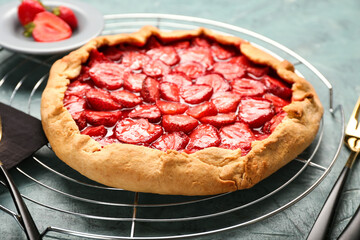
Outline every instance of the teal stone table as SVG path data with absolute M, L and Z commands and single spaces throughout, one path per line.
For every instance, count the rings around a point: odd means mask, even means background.
M 119 195 L 117 191 L 101 194 L 101 190 L 90 190 L 85 186 L 74 189 L 75 184 L 61 178 L 39 164 L 36 160 L 44 160 L 47 165 L 69 176 L 75 176 L 82 181 L 89 182 L 60 162 L 48 148 L 44 147 L 32 157 L 10 171 L 23 195 L 44 204 L 51 203 L 52 209 L 31 201 L 26 201 L 37 225 L 42 233 L 48 226 L 68 229 L 90 234 L 94 233 L 106 236 L 121 236 L 127 239 L 149 237 L 154 239 L 163 234 L 168 236 L 189 235 L 189 239 L 306 239 L 309 232 L 349 154 L 347 147 L 342 147 L 330 172 L 315 189 L 281 211 L 272 214 L 272 210 L 281 209 L 300 195 L 315 183 L 325 170 L 309 165 L 292 183 L 281 191 L 251 207 L 219 216 L 181 222 L 173 224 L 165 222 L 147 224 L 140 219 L 161 217 L 170 219 L 174 216 L 185 217 L 223 211 L 225 204 L 232 209 L 252 198 L 256 199 L 262 194 L 268 192 L 282 182 L 288 179 L 302 167 L 301 163 L 295 161 L 254 188 L 193 204 L 172 207 L 166 206 L 162 208 L 141 207 L 141 204 L 160 204 L 164 200 L 164 196 L 154 196 L 150 194 L 137 194 L 125 191 Z M 323 103 L 325 110 L 323 125 L 323 136 L 318 136 L 319 145 L 310 147 L 310 151 L 318 147 L 312 162 L 319 165 L 328 167 L 341 145 L 342 109 L 346 123 L 360 93 L 359 67 L 360 63 L 360 4 L 358 0 L 347 0 L 343 1 L 329 0 L 307 1 L 303 0 L 247 1 L 217 1 L 207 0 L 189 1 L 141 0 L 137 1 L 121 0 L 83 0 L 94 6 L 105 15 L 139 13 L 151 13 L 187 16 L 214 21 L 212 25 L 219 22 L 225 24 L 215 30 L 222 30 L 229 25 L 250 30 L 275 41 L 293 51 L 315 67 L 332 84 L 334 113 L 330 112 L 330 94 L 326 84 L 322 83 L 315 74 L 308 70 L 301 61 L 291 56 L 289 60 L 315 87 Z M 7 50 L 0 50 L 0 100 L 39 118 L 39 108 L 41 93 L 45 83 L 50 64 L 59 56 L 33 56 L 14 53 Z M 360 202 L 360 165 L 356 163 L 346 185 L 328 238 L 336 239 L 348 223 Z M 0 211 L 0 239 L 25 239 L 25 235 L 11 214 Z M 98 201 L 117 202 L 121 196 L 119 209 L 114 212 L 112 208 L 102 204 L 84 203 L 82 199 L 59 195 L 55 192 L 59 189 L 72 196 L 92 196 Z M 0 205 L 15 213 L 14 205 L 6 188 L 0 185 Z M 44 239 L 84 239 L 84 236 L 76 236 L 50 231 Z M 254 42 L 278 54 L 278 49 L 254 38 Z M 198 198 L 168 197 L 166 201 L 192 201 Z M 95 216 L 108 216 L 107 221 L 89 217 L 83 214 Z M 134 221 L 134 201 L 139 207 Z M 182 20 L 176 23 L 178 28 L 188 23 Z M 198 232 L 215 232 L 205 235 L 192 235 Z M 159 17 L 158 26 L 167 28 Z M 33 84 L 44 76 L 38 87 Z M 52 187 L 55 191 L 45 188 L 42 184 Z M 7 3 L 7 0 L 0 0 L 0 5 Z M 122 29 L 121 25 L 110 30 Z M 202 23 L 196 22 L 196 27 Z M 137 24 L 129 28 L 136 28 Z M 32 96 L 31 103 L 28 96 Z M 279 55 L 283 57 L 281 50 Z

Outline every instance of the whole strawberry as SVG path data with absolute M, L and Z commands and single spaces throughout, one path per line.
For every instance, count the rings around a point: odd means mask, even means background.
M 78 24 L 77 18 L 76 17 L 73 11 L 69 8 L 65 6 L 60 6 L 58 7 L 53 9 L 53 13 L 57 16 L 64 20 L 73 30 L 77 28 Z
M 45 7 L 44 7 L 40 1 L 36 0 L 22 0 L 21 4 L 18 7 L 18 18 L 21 24 L 24 26 L 33 21 L 35 17 L 38 13 L 46 11 Z

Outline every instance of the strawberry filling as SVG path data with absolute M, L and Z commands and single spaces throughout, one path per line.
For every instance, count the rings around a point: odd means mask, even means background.
M 183 151 L 190 153 L 209 147 L 218 147 L 228 149 L 241 149 L 244 156 L 251 150 L 251 141 L 262 140 L 269 136 L 287 115 L 283 108 L 291 102 L 292 95 L 291 84 L 281 79 L 271 68 L 253 63 L 234 46 L 221 44 L 213 40 L 202 37 L 164 43 L 152 36 L 144 47 L 122 44 L 91 51 L 89 59 L 83 66 L 79 76 L 71 81 L 65 93 L 64 104 L 83 134 L 88 135 L 103 145 L 114 143 L 123 143 L 141 145 L 164 151 L 171 150 Z

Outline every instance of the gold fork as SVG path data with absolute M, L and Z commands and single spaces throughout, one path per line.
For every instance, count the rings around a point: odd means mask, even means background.
M 20 220 L 21 224 L 24 228 L 27 238 L 31 240 L 36 240 L 40 239 L 40 234 L 28 209 L 22 197 L 17 188 L 10 175 L 6 169 L 3 165 L 1 161 L 0 162 L 0 166 L 1 172 L 4 178 L 6 184 L 14 201 L 17 210 L 20 215 Z M 3 135 L 2 126 L 1 115 L 0 118 L 0 143 Z
M 326 236 L 335 212 L 336 207 L 348 175 L 360 151 L 360 128 L 357 120 L 359 116 L 360 108 L 360 97 L 359 97 L 351 116 L 345 131 L 345 137 L 344 139 L 345 143 L 351 151 L 350 155 L 341 173 L 331 191 L 319 215 L 308 236 L 307 240 L 313 240 L 326 239 Z M 358 234 L 360 234 L 360 229 L 358 224 L 355 229 L 357 230 Z

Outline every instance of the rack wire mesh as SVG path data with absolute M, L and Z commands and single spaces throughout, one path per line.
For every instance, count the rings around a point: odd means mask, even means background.
M 122 14 L 105 16 L 106 24 L 102 35 L 137 31 L 142 25 L 154 25 L 162 30 L 191 29 L 205 27 L 221 33 L 239 36 L 251 42 L 280 59 L 286 59 L 295 65 L 298 74 L 302 75 L 312 83 L 319 94 L 321 101 L 328 104 L 317 136 L 312 145 L 295 160 L 251 189 L 212 196 L 191 197 L 185 196 L 168 196 L 133 192 L 107 187 L 91 181 L 77 173 L 59 160 L 48 146 L 44 146 L 29 159 L 20 164 L 12 173 L 17 180 L 22 182 L 20 191 L 25 199 L 38 211 L 47 212 L 51 218 L 47 219 L 47 224 L 39 227 L 43 236 L 67 236 L 103 239 L 163 239 L 184 238 L 205 235 L 245 226 L 262 220 L 280 212 L 302 199 L 316 187 L 330 171 L 339 153 L 342 144 L 344 124 L 344 118 L 341 106 L 334 108 L 332 87 L 328 80 L 311 64 L 294 52 L 274 41 L 251 31 L 235 26 L 202 18 L 162 14 Z M 45 86 L 49 69 L 54 61 L 63 55 L 43 56 L 36 56 L 14 53 L 0 48 L 0 75 L 0 96 L 0 101 L 7 103 L 40 119 L 40 105 L 41 93 Z M 18 215 L 8 207 L 0 205 L 2 211 L 14 217 L 15 221 L 21 226 Z M 328 144 L 333 144 L 336 149 L 326 153 Z M 326 137 L 327 145 L 323 144 Z

